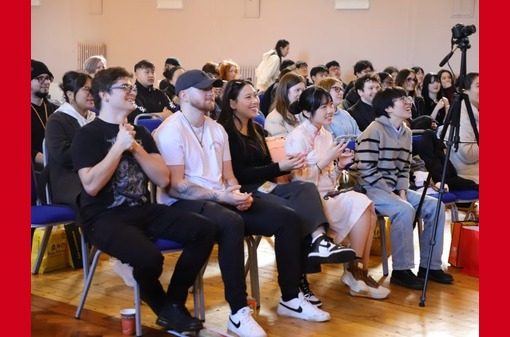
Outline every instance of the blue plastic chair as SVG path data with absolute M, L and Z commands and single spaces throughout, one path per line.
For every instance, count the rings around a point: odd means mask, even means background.
M 152 113 L 143 113 L 136 116 L 134 122 L 135 125 L 144 126 L 151 134 L 163 121 L 159 115 Z
M 73 209 L 67 206 L 61 205 L 51 205 L 51 198 L 47 186 L 45 186 L 46 194 L 46 200 L 47 204 L 42 204 L 41 199 L 37 194 L 37 187 L 38 185 L 36 175 L 32 164 L 31 172 L 32 176 L 31 193 L 32 197 L 31 214 L 31 228 L 34 230 L 38 228 L 45 228 L 42 240 L 35 263 L 32 270 L 32 274 L 38 274 L 42 261 L 51 233 L 53 226 L 62 224 L 66 225 L 75 222 L 76 215 Z M 43 150 L 45 146 L 45 144 L 43 140 Z

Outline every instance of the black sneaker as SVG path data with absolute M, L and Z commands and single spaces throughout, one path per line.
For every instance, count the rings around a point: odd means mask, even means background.
M 444 284 L 451 284 L 453 283 L 453 279 L 452 275 L 447 273 L 440 269 L 438 270 L 434 270 L 430 269 L 429 272 L 429 279 L 436 282 Z M 420 267 L 419 266 L 418 276 L 419 278 L 424 279 L 425 279 L 426 268 Z
M 316 297 L 312 291 L 310 290 L 308 280 L 307 282 L 306 274 L 303 274 L 300 279 L 299 288 L 299 290 L 303 293 L 305 300 L 306 300 L 311 304 L 317 307 L 321 307 L 322 303 L 320 299 Z
M 173 303 L 165 305 L 159 314 L 156 323 L 161 326 L 167 330 L 171 330 L 179 332 L 188 331 L 196 331 L 201 330 L 203 326 L 202 322 L 198 319 L 191 316 L 185 306 L 182 304 Z
M 356 254 L 354 250 L 335 243 L 325 234 L 321 234 L 312 241 L 310 254 L 309 252 L 308 257 L 311 263 L 343 263 L 352 261 L 356 258 Z
M 396 284 L 408 288 L 412 289 L 421 290 L 424 286 L 424 280 L 418 277 L 409 269 L 407 270 L 393 270 L 390 280 L 390 284 Z

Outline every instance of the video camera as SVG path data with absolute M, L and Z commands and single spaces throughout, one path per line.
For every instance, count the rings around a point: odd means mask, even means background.
M 452 27 L 451 32 L 452 30 L 452 39 L 456 41 L 453 42 L 457 43 L 457 41 L 464 39 L 476 32 L 476 29 L 475 25 L 468 25 L 466 26 L 459 23 Z

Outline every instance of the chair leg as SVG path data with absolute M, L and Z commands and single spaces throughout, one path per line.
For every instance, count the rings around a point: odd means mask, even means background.
M 85 284 L 88 274 L 90 266 L 89 263 L 89 251 L 87 242 L 85 240 L 83 233 L 80 228 L 81 238 L 80 236 L 81 244 L 82 257 L 83 265 L 83 270 L 84 284 Z
M 137 337 L 142 336 L 141 312 L 141 304 L 140 291 L 138 282 L 137 281 L 134 287 L 135 317 L 135 330 L 136 334 L 135 334 Z
M 258 271 L 258 264 L 257 249 L 260 242 L 262 236 L 258 236 L 254 237 L 249 235 L 246 239 L 248 250 L 248 258 L 247 265 L 249 269 L 250 273 L 250 277 L 251 291 L 252 297 L 256 300 L 258 309 L 260 306 L 260 291 Z
M 38 253 L 35 264 L 32 271 L 32 274 L 38 274 L 43 257 L 46 250 L 53 226 L 46 226 Z
M 382 216 L 377 216 L 377 221 L 379 225 L 380 232 L 381 252 L 381 256 L 383 268 L 383 274 L 384 276 L 388 276 L 389 272 L 388 263 L 388 259 L 386 247 L 386 235 L 385 222 L 385 218 Z
M 75 318 L 79 319 L 87 297 L 95 271 L 101 252 L 101 250 L 97 250 L 89 269 L 88 274 L 86 278 L 86 282 L 84 284 L 79 304 L 75 314 Z
M 196 278 L 193 288 L 194 304 L 194 316 L 204 322 L 205 320 L 205 299 L 203 285 L 203 276 L 208 263 L 207 261 L 203 266 Z

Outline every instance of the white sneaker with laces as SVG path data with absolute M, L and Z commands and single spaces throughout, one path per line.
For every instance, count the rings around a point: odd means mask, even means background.
M 322 322 L 330 320 L 330 314 L 322 310 L 308 302 L 304 297 L 304 295 L 300 292 L 297 297 L 288 301 L 280 300 L 277 310 L 277 312 L 279 315 L 297 318 L 309 321 Z
M 265 332 L 255 320 L 252 316 L 252 310 L 247 306 L 240 309 L 234 315 L 229 315 L 228 326 L 228 330 L 233 333 L 234 333 L 240 337 L 266 337 L 267 335 Z

